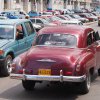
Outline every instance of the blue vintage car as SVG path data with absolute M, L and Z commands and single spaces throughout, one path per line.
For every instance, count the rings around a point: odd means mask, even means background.
M 33 27 L 31 22 L 29 21 L 31 20 L 23 19 L 16 19 L 11 20 L 0 20 L 0 73 L 2 76 L 6 76 L 9 75 L 11 69 L 10 66 L 11 61 L 12 63 L 13 58 L 22 53 L 28 50 L 31 46 L 34 39 L 36 35 L 36 33 Z
M 31 17 L 41 16 L 40 15 L 39 13 L 34 11 L 31 11 L 27 14 Z
M 19 15 L 17 14 L 13 11 L 5 11 L 3 12 L 0 13 L 4 15 L 8 18 L 11 19 L 19 19 Z

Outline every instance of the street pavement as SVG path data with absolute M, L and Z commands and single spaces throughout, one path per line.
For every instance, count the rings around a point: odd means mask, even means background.
M 9 77 L 0 77 L 0 100 L 100 100 L 100 77 L 98 76 L 94 82 L 92 82 L 90 90 L 88 94 L 84 94 L 84 95 L 79 93 L 79 91 L 76 86 L 66 84 L 62 85 L 63 84 L 50 84 L 47 82 L 41 83 L 37 83 L 35 87 L 35 90 L 33 91 L 25 91 L 22 86 L 21 81 L 19 80 L 10 79 Z M 100 27 L 98 27 L 96 21 L 94 24 L 93 22 L 90 26 L 100 33 Z

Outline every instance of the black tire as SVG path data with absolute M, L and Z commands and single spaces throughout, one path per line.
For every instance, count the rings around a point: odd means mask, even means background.
M 100 26 L 99 22 L 98 25 L 99 26 Z
M 11 71 L 10 65 L 12 61 L 12 59 L 13 59 L 11 55 L 7 55 L 5 59 L 4 65 L 3 65 L 1 69 L 1 74 L 0 72 L 1 76 L 8 76 L 10 73 L 10 69 Z
M 30 91 L 34 90 L 35 85 L 35 81 L 27 80 L 22 80 L 22 84 L 25 90 Z
M 100 77 L 100 69 L 98 69 L 98 74 Z
M 86 80 L 80 84 L 80 90 L 82 91 L 79 91 L 83 94 L 85 94 L 89 92 L 91 83 L 91 74 L 89 72 L 86 77 Z

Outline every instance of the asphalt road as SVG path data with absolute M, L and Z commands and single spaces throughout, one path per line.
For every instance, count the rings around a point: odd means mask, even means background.
M 79 93 L 79 91 L 76 86 L 65 84 L 66 85 L 58 84 L 50 84 L 46 82 L 42 83 L 37 83 L 35 87 L 35 90 L 30 92 L 29 90 L 28 92 L 24 90 L 21 84 L 21 81 L 19 80 L 15 80 L 11 79 L 8 77 L 0 77 L 0 100 L 100 100 L 100 77 L 97 77 L 95 81 L 93 83 L 92 81 L 90 92 L 87 94 L 83 95 Z M 95 30 L 100 32 L 100 27 L 97 26 L 97 23 L 93 24 L 90 26 L 95 29 Z

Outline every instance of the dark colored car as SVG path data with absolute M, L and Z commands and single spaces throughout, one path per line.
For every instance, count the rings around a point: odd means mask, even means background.
M 47 81 L 54 82 L 59 82 L 64 83 L 70 82 L 78 85 L 82 93 L 88 93 L 90 88 L 90 84 L 93 77 L 98 74 L 97 71 L 100 75 L 100 45 L 98 32 L 96 32 L 91 28 L 83 26 L 75 25 L 67 25 L 65 26 L 47 27 L 40 30 L 36 39 L 36 40 L 31 48 L 31 49 L 15 58 L 12 64 L 11 63 L 12 71 L 10 77 L 13 79 L 18 79 L 22 80 L 22 84 L 25 89 L 28 90 L 33 90 L 36 83 L 39 82 Z
M 94 21 L 95 20 L 87 15 L 89 14 L 84 14 L 82 13 L 78 15 L 84 18 L 86 18 L 90 21 Z

